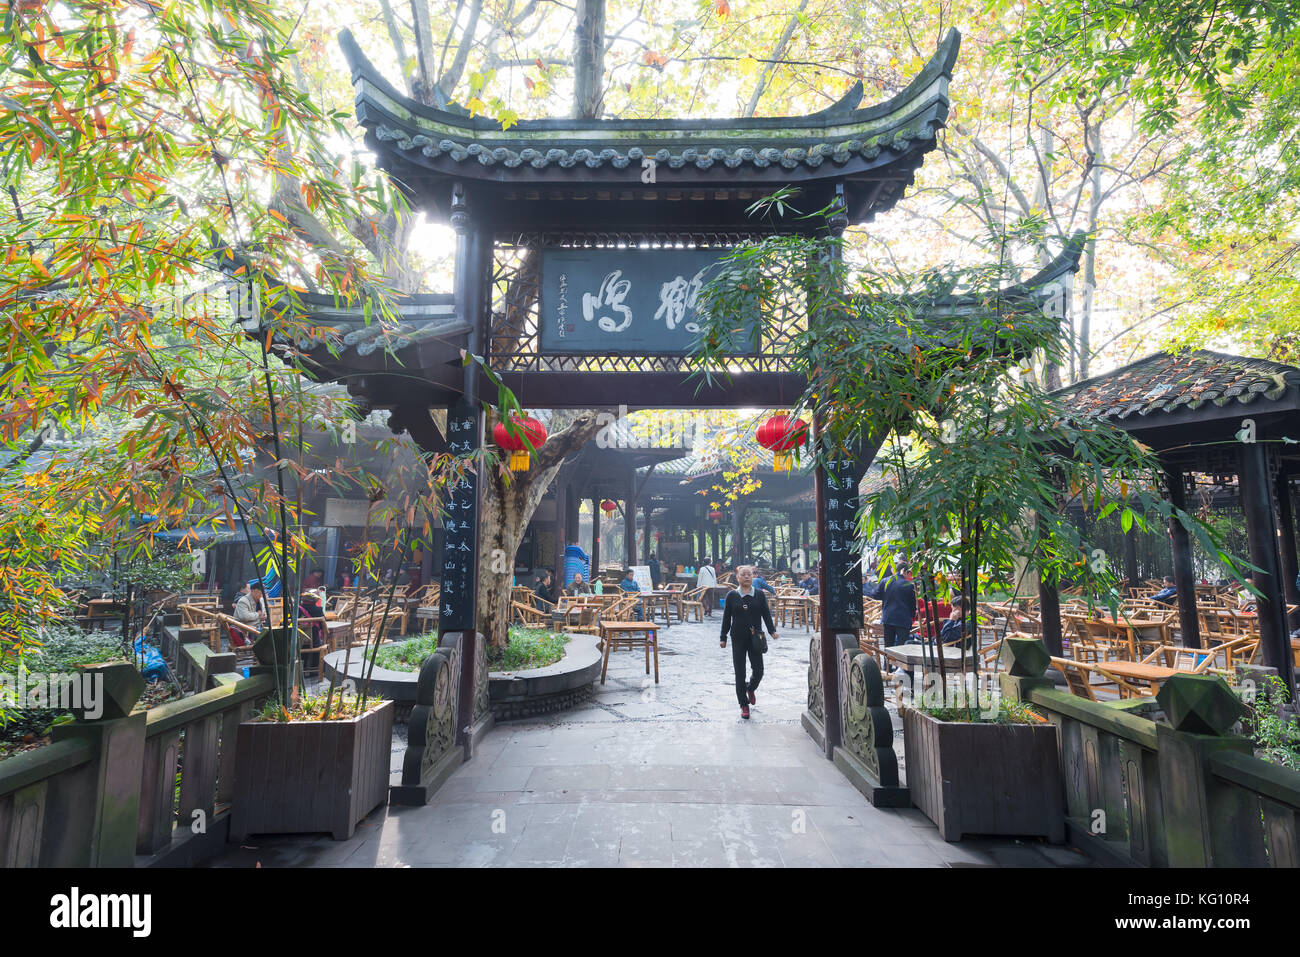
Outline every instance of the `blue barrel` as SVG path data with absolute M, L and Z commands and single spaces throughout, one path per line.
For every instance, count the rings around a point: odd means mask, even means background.
M 571 584 L 575 574 L 581 573 L 586 581 L 590 584 L 590 559 L 580 546 L 570 545 L 565 549 L 562 585 L 566 590 Z

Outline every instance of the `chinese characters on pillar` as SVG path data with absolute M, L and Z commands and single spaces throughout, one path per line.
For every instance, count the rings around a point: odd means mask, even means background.
M 729 254 L 725 249 L 564 248 L 543 250 L 540 302 L 541 316 L 540 351 L 550 353 L 655 354 L 691 352 L 702 325 L 701 295 L 707 284 L 727 268 L 720 261 Z M 729 351 L 741 356 L 757 352 L 754 336 L 758 318 L 756 299 L 754 307 L 741 310 L 748 316 L 729 344 Z
M 471 630 L 476 627 L 475 588 L 477 561 L 477 475 L 468 473 L 457 485 L 448 490 L 446 501 L 446 513 L 443 518 L 444 538 L 441 577 L 440 631 L 456 631 Z M 460 456 L 471 454 L 478 449 L 480 429 L 478 408 L 462 402 L 448 409 L 447 447 L 451 453 Z
M 827 595 L 828 625 L 832 630 L 854 631 L 862 628 L 862 598 L 861 573 L 856 542 L 856 518 L 858 503 L 855 461 L 848 457 L 828 459 L 824 475 L 824 503 L 826 527 L 822 536 L 821 558 L 824 566 Z

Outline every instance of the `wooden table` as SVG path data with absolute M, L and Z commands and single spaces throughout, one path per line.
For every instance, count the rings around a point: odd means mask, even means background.
M 352 635 L 352 622 L 348 620 L 327 620 L 325 622 L 328 641 L 331 651 L 338 650 L 350 642 Z
M 897 662 L 910 672 L 922 668 L 937 668 L 937 656 L 934 647 L 927 648 L 919 643 L 908 643 L 901 645 L 881 648 L 882 653 L 887 657 Z M 952 665 L 955 670 L 959 671 L 963 657 L 962 651 L 955 647 L 940 647 L 946 665 Z M 968 654 L 965 656 L 970 662 L 975 656 Z
M 1104 617 L 1089 620 L 1101 624 L 1114 633 L 1118 639 L 1128 643 L 1130 660 L 1135 661 L 1139 658 L 1138 651 L 1143 643 L 1158 644 L 1168 644 L 1172 643 L 1168 634 L 1169 625 L 1163 622 L 1155 622 L 1140 620 L 1127 620 Z
M 654 673 L 655 683 L 659 683 L 659 671 L 657 633 L 660 627 L 656 622 L 611 621 L 600 623 L 600 636 L 603 647 L 603 659 L 601 675 L 601 684 L 605 683 L 609 657 L 614 644 L 627 644 L 630 649 L 639 644 L 644 645 L 646 652 L 646 673 L 650 674 L 650 654 L 653 647 L 654 659 Z
M 1189 673 L 1176 668 L 1132 661 L 1107 661 L 1097 663 L 1093 667 L 1104 674 L 1108 673 L 1120 678 L 1143 681 L 1153 684 L 1163 681 L 1176 674 L 1183 673 Z
M 665 627 L 671 627 L 671 609 L 675 608 L 678 596 L 674 591 L 659 591 L 641 592 L 647 620 L 654 622 L 658 609 L 662 609 Z

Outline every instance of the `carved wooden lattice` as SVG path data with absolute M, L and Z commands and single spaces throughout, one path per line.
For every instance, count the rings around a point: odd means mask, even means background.
M 576 233 L 548 232 L 498 234 L 494 239 L 491 284 L 491 310 L 487 354 L 488 365 L 497 372 L 696 372 L 705 368 L 695 357 L 679 355 L 543 354 L 540 347 L 539 304 L 541 249 L 614 248 L 632 246 L 647 248 L 702 248 L 726 251 L 766 237 L 755 233 L 686 232 L 664 233 Z M 793 371 L 791 336 L 804 322 L 801 297 L 782 303 L 780 323 L 764 323 L 759 355 L 728 358 L 727 371 L 781 373 Z

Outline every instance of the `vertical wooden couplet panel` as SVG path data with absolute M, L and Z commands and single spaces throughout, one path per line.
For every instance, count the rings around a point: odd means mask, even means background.
M 833 758 L 835 748 L 842 743 L 839 652 L 841 644 L 837 636 L 843 634 L 857 635 L 862 627 L 862 601 L 859 557 L 855 553 L 855 531 L 861 468 L 857 458 L 846 453 L 831 455 L 815 469 L 816 522 L 820 549 L 819 581 L 821 674 L 826 758 Z

